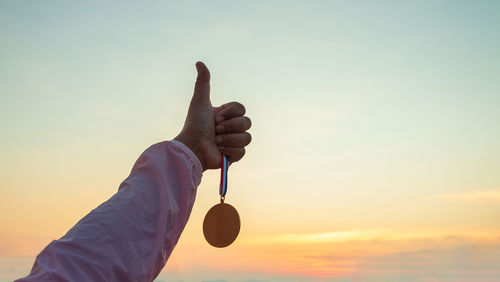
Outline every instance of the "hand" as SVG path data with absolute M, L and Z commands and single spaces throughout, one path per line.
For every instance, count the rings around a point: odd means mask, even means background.
M 251 120 L 245 116 L 245 107 L 241 104 L 237 102 L 231 102 L 218 107 L 213 107 L 210 100 L 210 74 L 208 68 L 201 62 L 197 62 L 196 66 L 198 73 L 193 96 L 191 101 L 185 123 L 183 128 L 179 135 L 174 139 L 183 143 L 192 150 L 202 164 L 203 170 L 220 168 L 221 162 L 221 153 L 227 156 L 231 163 L 238 161 L 245 155 L 245 146 L 251 142 L 251 136 L 247 131 L 251 125 Z

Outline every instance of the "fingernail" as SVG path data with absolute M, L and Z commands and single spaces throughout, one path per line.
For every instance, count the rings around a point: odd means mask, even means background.
M 216 133 L 224 133 L 225 129 L 226 128 L 222 125 L 217 125 L 216 128 Z
M 217 135 L 215 139 L 216 143 L 221 143 L 223 141 L 223 137 L 219 135 L 218 137 Z
M 220 116 L 216 117 L 216 123 L 219 123 L 223 121 L 224 119 L 224 117 L 223 116 Z

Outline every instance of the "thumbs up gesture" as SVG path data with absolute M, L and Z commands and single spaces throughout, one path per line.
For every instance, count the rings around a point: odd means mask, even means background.
M 198 74 L 193 95 L 184 126 L 181 133 L 174 139 L 181 142 L 191 149 L 201 162 L 203 170 L 220 168 L 221 162 L 221 153 L 227 156 L 231 163 L 238 161 L 245 155 L 245 148 L 251 141 L 251 136 L 247 131 L 251 125 L 251 120 L 245 114 L 245 107 L 241 104 L 237 102 L 231 102 L 218 107 L 213 107 L 210 100 L 210 72 L 203 62 L 197 62 L 196 66 Z

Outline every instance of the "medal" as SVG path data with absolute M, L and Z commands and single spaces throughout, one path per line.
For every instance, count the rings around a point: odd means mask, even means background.
M 240 230 L 240 219 L 238 213 L 234 207 L 224 202 L 227 189 L 227 174 L 229 165 L 229 161 L 225 155 L 221 154 L 221 178 L 219 190 L 220 198 L 220 203 L 212 207 L 205 216 L 203 224 L 203 231 L 205 238 L 209 244 L 215 247 L 221 248 L 229 246 L 234 241 L 238 235 Z

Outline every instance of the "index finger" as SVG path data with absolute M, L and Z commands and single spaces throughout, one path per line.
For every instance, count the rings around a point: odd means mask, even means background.
M 218 123 L 235 117 L 242 116 L 245 114 L 246 110 L 244 106 L 241 103 L 237 102 L 231 102 L 226 104 L 225 104 L 217 108 L 215 118 L 215 122 Z

